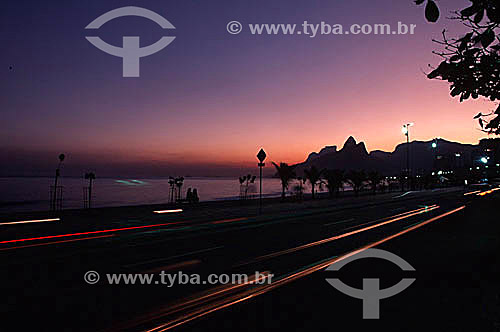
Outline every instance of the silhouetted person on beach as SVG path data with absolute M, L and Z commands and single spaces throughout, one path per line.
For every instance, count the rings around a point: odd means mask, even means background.
M 192 193 L 192 202 L 194 203 L 198 203 L 199 201 L 198 192 L 196 188 L 195 187 Z
M 192 203 L 193 201 L 193 193 L 191 188 L 188 188 L 186 195 L 186 200 L 188 203 Z

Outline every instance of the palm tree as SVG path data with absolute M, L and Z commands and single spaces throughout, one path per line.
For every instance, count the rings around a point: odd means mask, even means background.
M 294 170 L 296 166 L 291 166 L 286 163 L 281 162 L 279 165 L 274 162 L 272 162 L 272 163 L 276 169 L 277 173 L 275 174 L 280 177 L 282 188 L 282 200 L 284 200 L 286 195 L 286 190 L 287 190 L 292 179 L 296 178 L 296 174 Z
M 184 177 L 181 176 L 174 179 L 175 185 L 177 188 L 177 200 L 180 201 L 182 197 L 182 188 L 184 180 Z
M 330 197 L 333 197 L 334 193 L 338 195 L 341 188 L 343 188 L 345 177 L 345 170 L 335 169 L 333 170 L 326 170 L 324 173 L 324 177 L 326 181 L 326 185 L 329 191 Z
M 374 195 L 376 194 L 377 187 L 381 182 L 383 177 L 382 176 L 379 172 L 375 171 L 372 171 L 368 173 L 368 179 L 369 183 Z
M 359 192 L 362 188 L 366 179 L 366 175 L 364 171 L 363 170 L 359 171 L 351 170 L 347 175 L 348 182 L 350 183 L 353 188 L 354 191 L 356 196 L 358 196 Z
M 239 179 L 240 187 L 240 199 L 247 199 L 248 189 L 249 191 L 250 185 L 251 184 L 253 184 L 255 182 L 256 176 L 251 176 L 253 175 L 249 174 L 248 175 L 240 177 Z
M 296 195 L 296 198 L 300 201 L 302 200 L 303 196 L 303 184 L 305 184 L 306 179 L 300 176 L 295 179 L 299 182 L 293 188 Z
M 170 177 L 168 182 L 170 186 L 169 195 L 169 201 L 170 203 L 174 203 L 175 201 L 175 178 L 171 176 Z
M 316 185 L 320 185 L 320 189 L 323 182 L 321 179 L 324 171 L 325 170 L 320 170 L 314 166 L 314 165 L 307 169 L 304 169 L 304 177 L 311 185 L 312 200 L 313 199 L 315 199 L 315 189 Z

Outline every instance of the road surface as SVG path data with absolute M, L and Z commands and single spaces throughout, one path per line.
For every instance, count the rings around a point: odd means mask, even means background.
M 420 243 L 417 236 L 424 229 L 431 229 L 435 223 L 465 218 L 468 204 L 497 195 L 495 191 L 484 197 L 476 194 L 485 191 L 454 189 L 366 197 L 340 202 L 329 200 L 304 204 L 288 203 L 265 206 L 263 215 L 256 214 L 254 206 L 206 208 L 158 213 L 143 208 L 115 210 L 117 215 L 108 212 L 74 213 L 58 218 L 47 218 L 6 221 L 0 239 L 0 255 L 2 263 L 2 313 L 6 320 L 25 316 L 25 322 L 16 318 L 18 326 L 35 322 L 52 330 L 93 331 L 163 331 L 175 329 L 184 330 L 232 330 L 276 329 L 280 326 L 300 330 L 353 322 L 367 325 L 361 318 L 361 300 L 350 298 L 336 290 L 325 281 L 324 268 L 357 252 L 370 248 L 387 248 L 411 263 L 421 258 L 427 243 Z M 352 269 L 343 278 L 354 287 L 360 287 L 363 272 L 380 273 L 394 283 L 401 279 L 402 273 L 390 265 L 372 262 Z M 394 307 L 389 298 L 380 311 L 386 323 L 399 310 L 398 317 L 419 317 L 418 313 Z M 109 280 L 111 274 L 152 276 L 142 284 L 138 278 L 134 285 Z M 225 283 L 208 281 L 210 275 L 247 276 L 247 280 Z M 179 273 L 200 277 L 192 284 L 179 282 Z M 439 255 L 439 251 L 426 248 L 425 255 Z M 412 298 L 424 303 L 409 287 Z M 19 225 L 18 221 L 36 221 Z

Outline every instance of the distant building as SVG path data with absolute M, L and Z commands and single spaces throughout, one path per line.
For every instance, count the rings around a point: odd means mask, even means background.
M 491 165 L 495 165 L 500 163 L 500 138 L 488 138 L 486 139 L 481 139 L 479 143 L 479 149 L 477 159 L 476 157 L 478 163 L 481 163 L 482 158 L 487 158 L 487 164 Z

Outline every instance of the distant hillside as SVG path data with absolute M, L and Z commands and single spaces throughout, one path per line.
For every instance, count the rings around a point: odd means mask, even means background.
M 378 150 L 368 153 L 363 142 L 357 143 L 355 139 L 351 136 L 347 140 L 342 148 L 337 151 L 337 146 L 328 146 L 324 148 L 318 153 L 314 152 L 309 155 L 305 162 L 296 165 L 298 174 L 302 174 L 304 168 L 314 165 L 319 168 L 335 169 L 356 170 L 362 169 L 367 170 L 376 170 L 386 175 L 393 175 L 400 174 L 401 170 L 406 168 L 407 148 L 406 142 L 398 145 L 393 152 L 386 152 Z M 435 157 L 445 158 L 450 162 L 454 162 L 458 163 L 462 166 L 467 166 L 472 164 L 472 155 L 479 149 L 478 145 L 464 144 L 438 139 L 436 149 L 432 149 L 432 141 L 416 141 L 410 142 L 410 160 L 412 169 L 420 171 L 430 171 L 433 167 Z M 456 161 L 450 161 L 450 156 L 461 159 Z

